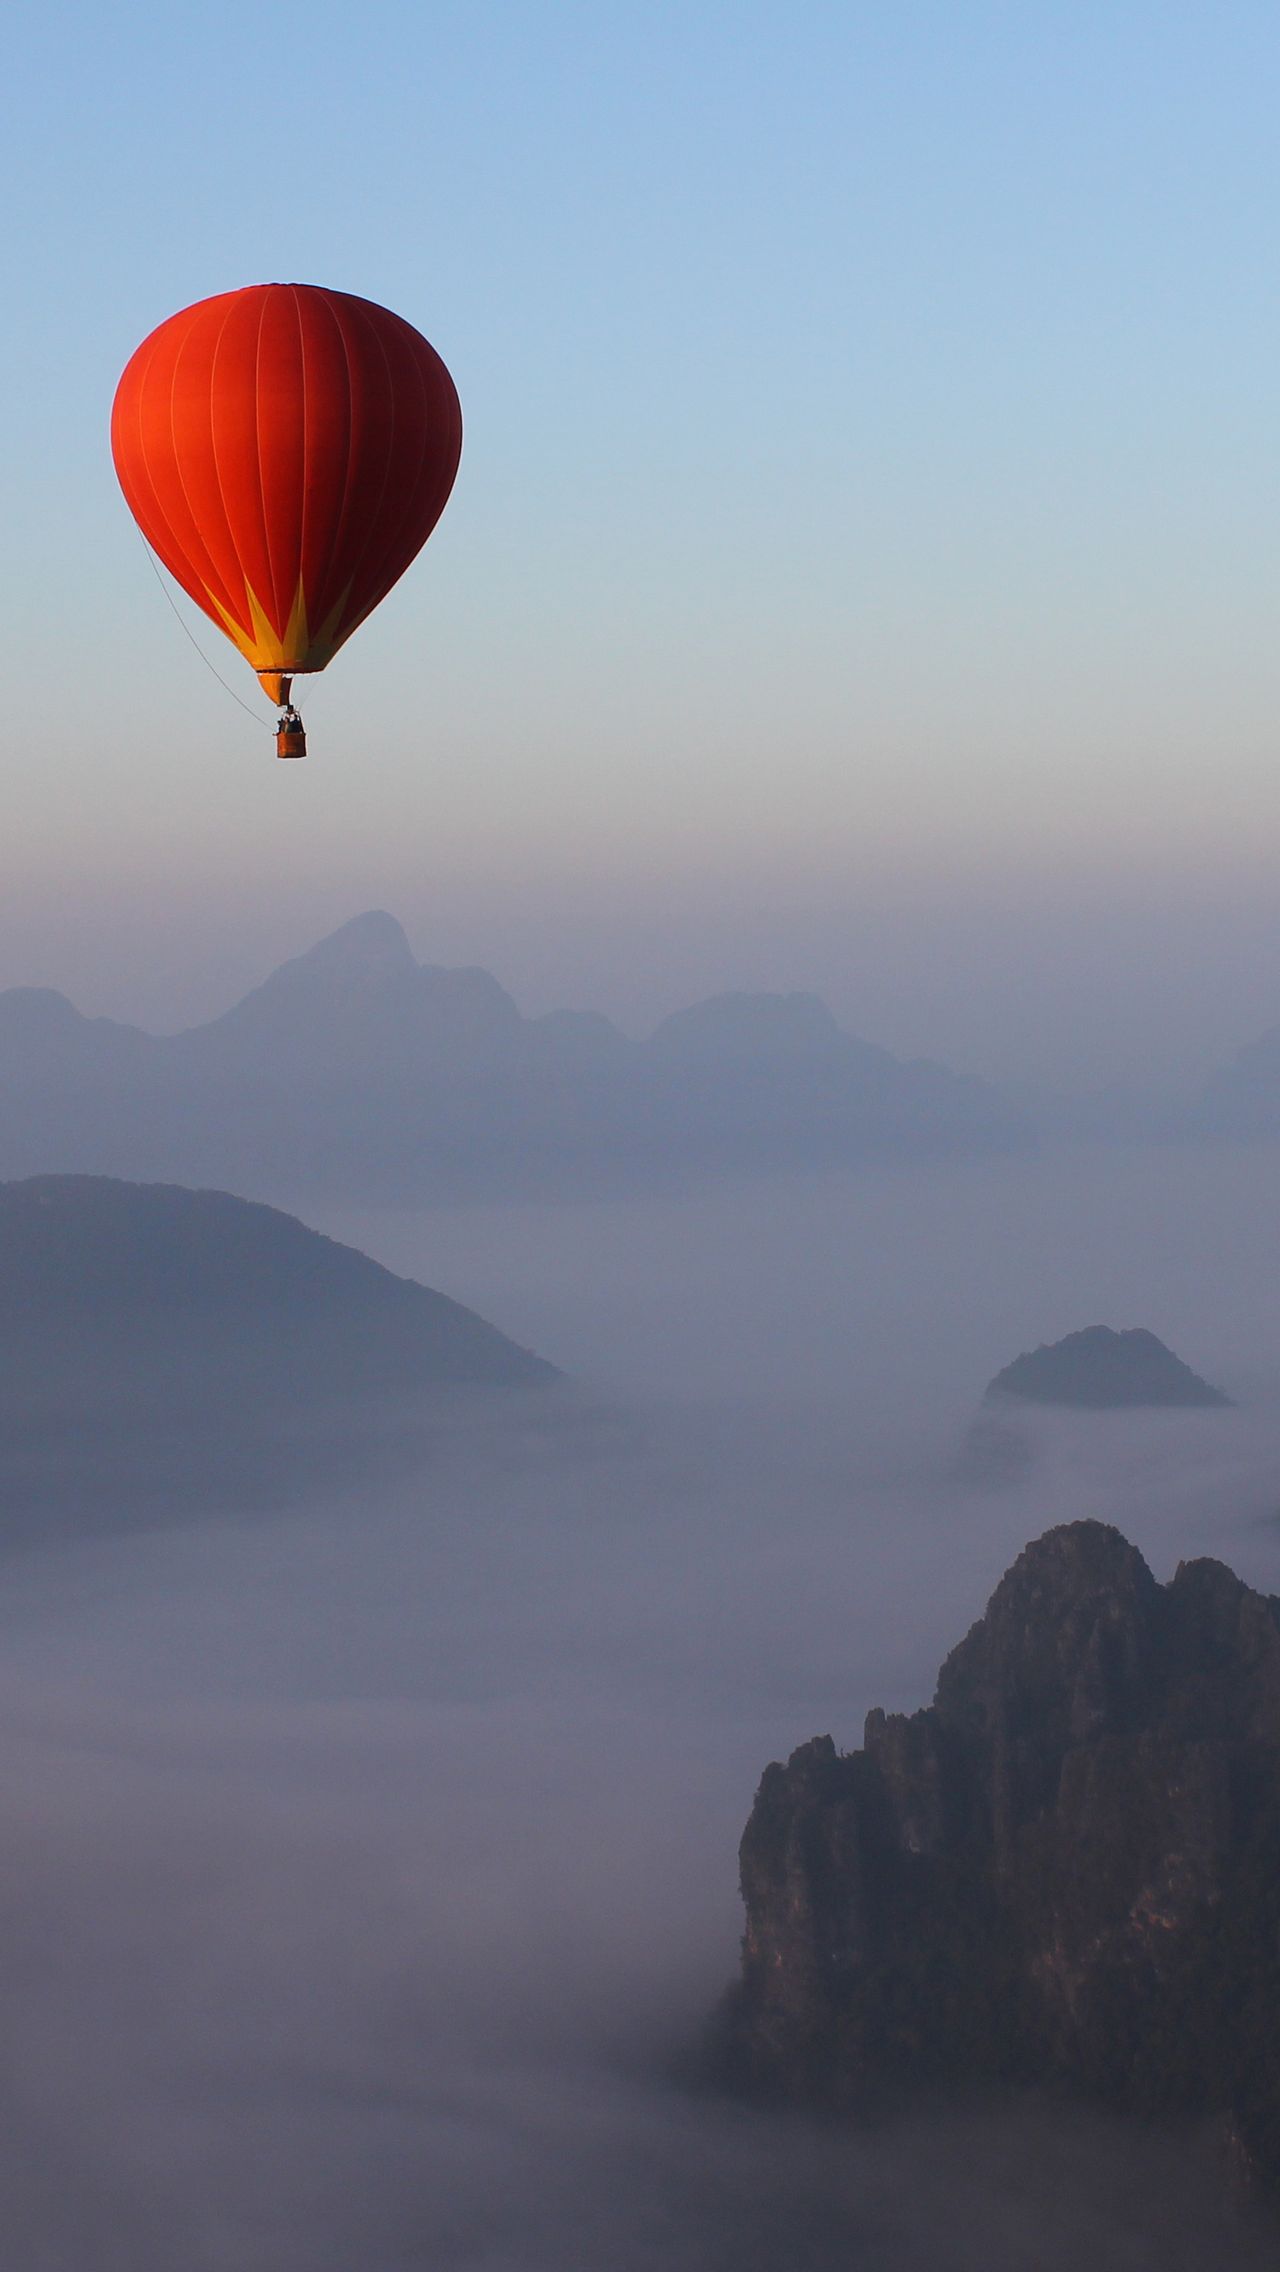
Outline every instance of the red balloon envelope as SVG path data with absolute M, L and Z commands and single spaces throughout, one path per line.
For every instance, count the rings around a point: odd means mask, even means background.
M 144 535 L 177 581 L 243 654 L 275 700 L 287 700 L 289 675 L 321 670 L 403 573 L 428 538 L 451 492 L 461 453 L 462 413 L 449 371 L 427 340 L 396 314 L 358 297 L 314 286 L 271 283 L 218 295 L 171 316 L 138 347 L 119 381 L 112 413 L 112 456 L 125 498 Z

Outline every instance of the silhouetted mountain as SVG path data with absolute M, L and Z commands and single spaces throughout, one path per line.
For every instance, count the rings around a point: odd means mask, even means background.
M 528 1020 L 488 972 L 417 965 L 400 926 L 386 913 L 361 916 L 276 972 L 221 1018 L 167 1039 L 80 1015 L 58 995 L 25 989 L 0 995 L 0 1173 L 14 1176 L 56 1169 L 225 1185 L 258 1193 L 399 1202 L 485 1194 L 574 1190 L 747 1168 L 1011 1149 L 1030 1142 L 1026 1126 L 988 1086 L 926 1063 L 906 1063 L 842 1033 L 821 1003 L 808 996 L 726 995 L 668 1019 L 647 1042 L 632 1042 L 598 1014 L 567 1011 Z
M 862 1751 L 842 1755 L 822 1736 L 766 1770 L 740 1850 L 746 1922 L 741 1983 L 726 2013 L 720 2051 L 736 2085 L 818 2104 L 878 2109 L 913 2089 L 1054 2081 L 1139 2110 L 1227 2117 L 1254 2166 L 1280 2178 L 1280 1602 L 1254 1593 L 1217 1561 L 1185 1563 L 1165 1588 L 1114 1528 L 1083 1521 L 1054 1530 L 1025 1550 L 940 1674 L 934 1705 L 911 1716 L 871 1712 Z
M 79 1530 L 224 1502 L 265 1504 L 418 1464 L 441 1416 L 463 1393 L 538 1389 L 559 1377 L 550 1366 L 444 1295 L 403 1279 L 274 1209 L 218 1193 L 78 1176 L 51 1176 L 0 1186 L 0 1536 L 11 1540 L 61 1526 Z
M 1197 1375 L 1150 1331 L 1142 1327 L 1117 1331 L 1100 1324 L 1071 1334 L 1057 1342 L 1020 1355 L 993 1379 L 986 1392 L 987 1401 L 1010 1397 L 1038 1403 L 1096 1409 L 1132 1407 L 1231 1407 L 1232 1400 Z
M 978 1149 L 1012 1139 L 1014 1119 L 990 1089 L 925 1061 L 903 1063 L 887 1051 L 844 1035 L 825 1005 L 814 996 L 731 993 L 712 998 L 665 1020 L 649 1041 L 646 1089 L 659 1125 L 689 1140 L 696 1151 L 731 1159 L 780 1161 L 799 1151 L 829 1160 L 850 1154 Z
M 169 1046 L 174 1062 L 201 1075 L 235 1073 L 261 1066 L 267 1054 L 291 1077 L 332 1085 L 352 1076 L 430 1078 L 444 1065 L 469 1078 L 502 1060 L 524 1025 L 514 1004 L 494 979 L 480 969 L 442 970 L 417 966 L 402 929 L 388 914 L 373 913 L 354 919 L 306 953 L 286 963 L 221 1018 L 176 1037 Z
M 0 1407 L 9 1419 L 65 1409 L 68 1396 L 106 1408 L 122 1396 L 172 1410 L 174 1403 L 205 1408 L 215 1390 L 298 1409 L 366 1394 L 391 1395 L 448 1384 L 529 1385 L 553 1380 L 554 1369 L 450 1298 L 401 1277 L 274 1209 L 221 1193 L 76 1176 L 46 1176 L 0 1186 Z

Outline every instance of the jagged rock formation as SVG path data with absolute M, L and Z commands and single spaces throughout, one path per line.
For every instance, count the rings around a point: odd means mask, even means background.
M 1164 1588 L 1116 1529 L 1083 1521 L 1051 1531 L 1019 1557 L 974 1628 L 943 1665 L 933 1706 L 909 1716 L 870 1713 L 862 1751 L 844 1755 L 822 1736 L 766 1770 L 740 1850 L 746 1921 L 742 1976 L 727 2013 L 723 2056 L 737 2086 L 827 2105 L 873 2109 L 917 2088 L 1056 2080 L 1130 2109 L 1207 2113 L 1228 2119 L 1254 2167 L 1280 2179 L 1280 1601 L 1254 1593 L 1217 1561 L 1186 1562 Z
M 1015 1397 L 1030 1402 L 1093 1409 L 1156 1407 L 1230 1407 L 1233 1400 L 1198 1376 L 1147 1328 L 1116 1330 L 1097 1324 L 1018 1357 L 992 1380 L 986 1392 L 986 1402 Z
M 415 1202 L 484 1194 L 602 1189 L 713 1172 L 884 1157 L 921 1158 L 1027 1148 L 1028 1124 L 991 1087 L 925 1061 L 905 1062 L 844 1032 L 813 996 L 725 994 L 669 1019 L 647 1040 L 634 1042 L 596 1013 L 562 1012 L 527 1019 L 489 972 L 418 965 L 397 921 L 371 911 L 284 965 L 220 1019 L 162 1038 L 104 1019 L 85 1019 L 59 994 L 35 988 L 0 992 L 0 1176 L 19 1177 L 52 1169 L 221 1186 L 264 1197 Z

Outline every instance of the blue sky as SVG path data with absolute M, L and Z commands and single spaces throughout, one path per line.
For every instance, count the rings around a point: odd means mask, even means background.
M 115 7 L 10 4 L 0 36 L 0 176 L 6 199 L 4 747 L 12 755 L 0 911 L 0 980 L 60 983 L 87 1007 L 178 1023 L 364 904 L 392 905 L 425 957 L 488 962 L 530 1007 L 591 1000 L 636 1023 L 717 984 L 816 985 L 860 1031 L 983 1065 L 1100 1074 L 1137 1050 L 1169 1064 L 1280 1016 L 1280 951 L 1272 941 L 1277 824 L 1276 110 L 1280 15 L 1260 6 L 632 4 Z M 113 483 L 105 427 L 117 373 L 144 332 L 192 298 L 271 275 L 332 283 L 397 307 L 439 346 L 460 385 L 468 438 L 455 498 L 422 560 L 312 692 L 309 766 L 275 769 L 267 742 L 197 661 L 163 602 Z M 248 673 L 201 622 L 200 638 L 234 684 Z

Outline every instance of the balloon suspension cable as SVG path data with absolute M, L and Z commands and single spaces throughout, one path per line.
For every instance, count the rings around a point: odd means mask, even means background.
M 234 701 L 261 727 L 265 723 L 258 712 L 251 707 L 221 675 L 205 653 L 183 617 L 161 573 L 151 546 L 139 531 L 146 556 L 158 583 L 184 634 L 205 666 Z

